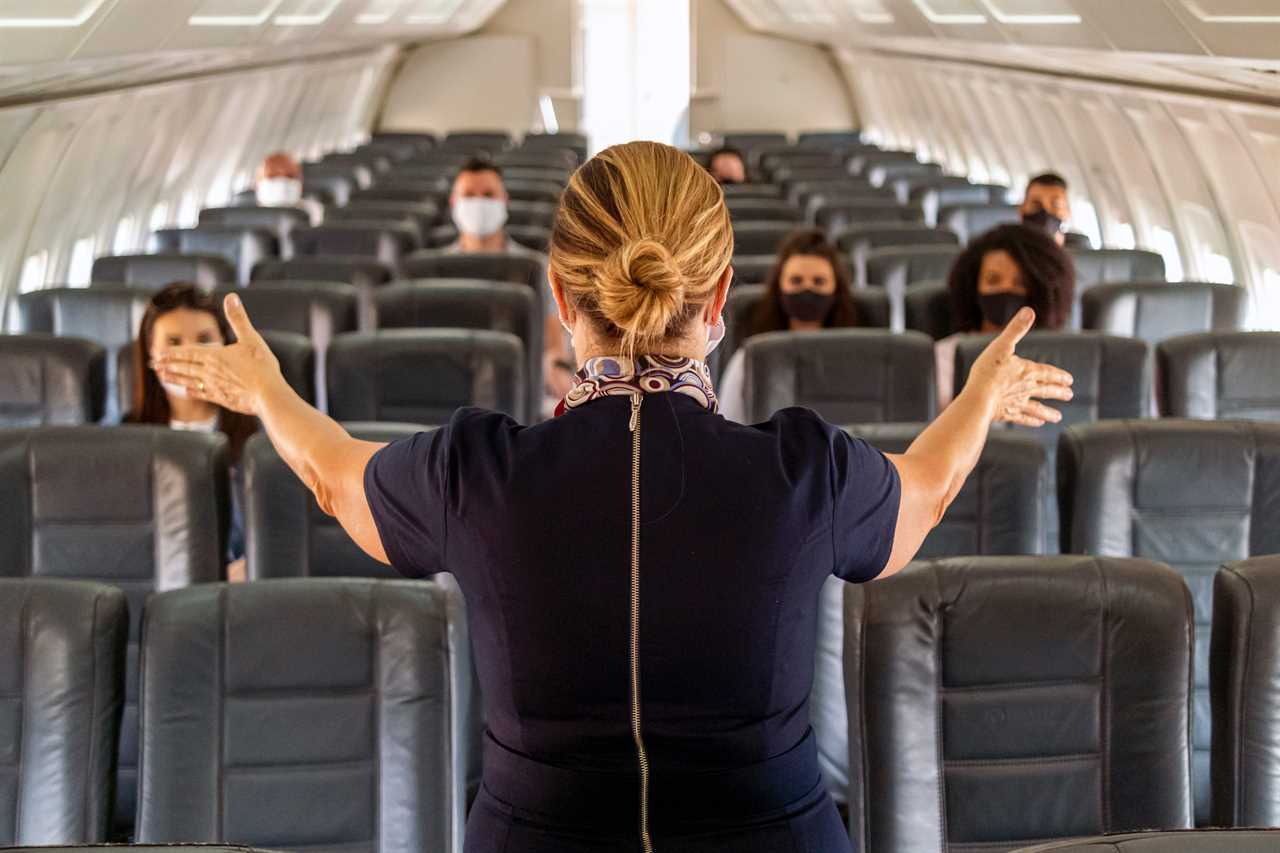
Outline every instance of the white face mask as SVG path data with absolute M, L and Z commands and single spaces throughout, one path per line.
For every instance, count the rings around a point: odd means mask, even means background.
M 706 325 L 707 334 L 706 355 L 708 357 L 717 348 L 726 336 L 726 328 L 722 314 L 714 324 Z M 568 335 L 571 349 L 575 349 L 573 329 L 562 319 L 560 319 L 561 326 Z
M 506 203 L 502 200 L 479 197 L 466 197 L 456 199 L 452 206 L 452 220 L 460 233 L 480 237 L 487 237 L 497 233 L 507 223 L 508 213 Z
M 259 181 L 256 188 L 256 197 L 259 205 L 267 207 L 290 207 L 298 204 L 302 198 L 302 181 L 293 178 L 283 177 L 265 178 Z

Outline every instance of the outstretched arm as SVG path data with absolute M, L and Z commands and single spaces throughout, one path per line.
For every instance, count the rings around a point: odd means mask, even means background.
M 915 440 L 904 454 L 888 456 L 898 471 L 901 484 L 901 497 L 895 537 L 890 558 L 880 577 L 887 577 L 904 567 L 915 556 L 926 536 L 939 522 L 979 460 L 991 423 L 1002 421 L 1033 427 L 1060 421 L 1061 413 L 1039 401 L 1072 399 L 1072 376 L 1064 370 L 1017 357 L 1015 347 L 1032 328 L 1036 317 L 1031 309 L 1023 308 L 999 336 L 988 345 L 974 365 L 963 391 Z
M 238 343 L 222 347 L 195 346 L 171 348 L 153 364 L 163 381 L 184 386 L 192 396 L 238 412 L 258 416 L 279 455 L 314 494 L 322 510 L 336 518 L 358 546 L 377 561 L 389 563 L 365 496 L 363 478 L 368 460 L 384 445 L 354 439 L 335 421 L 319 412 L 300 398 L 284 380 L 277 361 L 257 331 L 253 327 L 238 296 L 231 293 L 223 304 Z

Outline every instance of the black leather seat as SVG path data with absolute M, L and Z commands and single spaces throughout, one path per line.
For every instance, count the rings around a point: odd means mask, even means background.
M 92 265 L 91 284 L 122 284 L 132 287 L 158 290 L 174 282 L 191 282 L 208 291 L 220 285 L 234 283 L 237 279 L 235 266 L 219 255 L 149 254 L 98 257 Z
M 1056 505 L 1048 488 L 1049 460 L 1045 449 L 1029 437 L 998 433 L 990 435 L 977 465 L 937 528 L 929 534 L 918 555 L 922 559 L 948 556 L 1037 554 L 1044 550 L 1044 505 Z M 833 577 L 824 582 L 820 600 L 818 644 L 814 686 L 809 708 L 818 743 L 819 757 L 827 786 L 838 802 L 847 802 L 849 779 L 848 723 L 843 670 L 843 603 L 845 583 Z M 865 424 L 845 428 L 886 453 L 903 453 L 924 427 L 920 424 Z
M 247 283 L 256 264 L 263 260 L 280 256 L 281 252 L 280 238 L 269 228 L 237 225 L 207 224 L 188 229 L 174 228 L 155 231 L 152 236 L 151 251 L 163 254 L 192 254 L 215 255 L 223 258 L 233 265 L 239 282 Z
M 293 228 L 311 225 L 310 215 L 304 210 L 296 207 L 229 206 L 231 207 L 205 208 L 200 211 L 198 221 L 201 226 L 213 225 L 232 226 L 247 228 L 264 228 L 272 232 L 280 241 L 281 254 L 288 256 L 290 245 L 287 237 Z
M 327 212 L 325 221 L 330 224 L 347 221 L 359 221 L 382 224 L 386 223 L 398 226 L 407 225 L 411 226 L 416 248 L 425 245 L 426 236 L 439 220 L 439 212 L 435 204 L 430 202 L 359 201 L 353 202 L 342 208 L 335 208 Z
M 915 153 L 910 151 L 886 150 L 871 149 L 873 150 L 860 150 L 850 155 L 847 159 L 847 166 L 852 174 L 865 176 L 870 168 L 880 164 L 891 163 L 914 163 L 919 161 Z
M 1192 818 L 1188 777 L 1189 680 L 1192 637 L 1188 592 L 1173 570 L 1151 561 L 1062 556 L 1056 557 L 963 557 L 913 564 L 895 578 L 845 588 L 844 663 L 849 705 L 850 763 L 849 821 L 855 849 L 889 853 L 938 853 L 970 850 L 999 853 L 1045 840 L 1151 827 L 1186 828 Z
M 408 180 L 393 180 L 391 176 L 384 176 L 383 180 L 374 186 L 352 192 L 348 204 L 372 201 L 392 201 L 416 203 L 433 203 L 438 205 L 449 193 L 449 179 L 406 181 Z
M 107 841 L 110 824 L 116 747 L 125 692 L 125 657 L 129 620 L 125 596 L 119 589 L 101 584 L 66 580 L 0 578 L 0 844 L 69 844 Z
M 802 212 L 790 202 L 784 199 L 733 198 L 726 201 L 731 219 L 735 224 L 755 221 L 770 222 L 801 222 Z
M 444 149 L 465 151 L 469 153 L 481 151 L 496 154 L 512 147 L 513 141 L 510 133 L 505 131 L 489 130 L 465 130 L 449 132 L 442 141 L 440 147 Z
M 513 202 L 541 203 L 548 204 L 558 204 L 564 188 L 561 184 L 553 181 L 507 180 L 504 185 L 509 198 Z
M 1092 287 L 1081 296 L 1082 328 L 1118 335 L 1141 338 L 1154 345 L 1165 339 L 1187 334 L 1209 331 L 1231 331 L 1243 328 L 1248 294 L 1243 286 L 1193 282 L 1161 282 L 1104 283 Z
M 75 425 L 99 422 L 104 416 L 107 382 L 106 355 L 104 348 L 93 341 L 74 337 L 59 337 L 45 333 L 0 335 L 0 427 Z
M 808 406 L 833 423 L 854 423 L 931 421 L 935 408 L 934 358 L 932 344 L 924 335 L 860 329 L 833 329 L 816 332 L 774 332 L 755 336 L 744 343 L 744 393 L 748 422 L 766 421 L 776 410 L 791 406 Z
M 1280 734 L 1273 696 L 1280 678 L 1280 556 L 1273 555 L 1227 564 L 1215 576 L 1210 665 L 1211 701 L 1212 708 L 1211 815 L 1214 826 L 1280 826 L 1280 759 L 1276 747 Z
M 1255 829 L 1243 830 L 1222 829 L 1216 830 L 1153 831 L 1125 834 L 1117 834 L 1085 839 L 1080 839 L 1026 848 L 1014 853 L 1277 853 L 1280 849 L 1280 830 Z
M 776 263 L 776 256 L 771 253 L 759 255 L 734 255 L 732 262 L 736 281 L 741 284 L 734 287 L 740 286 L 765 283 L 768 277 Z
M 418 247 L 419 237 L 416 226 L 397 222 L 352 220 L 328 222 L 324 225 L 295 229 L 291 235 L 294 257 L 336 256 L 361 257 L 379 261 L 395 271 L 403 258 Z
M 776 145 L 786 145 L 789 141 L 786 134 L 777 132 L 739 131 L 730 131 L 723 134 L 724 145 L 746 151 L 756 147 Z
M 783 197 L 783 190 L 779 184 L 771 183 L 757 182 L 753 183 L 731 184 L 721 185 L 726 199 L 775 199 Z
M 254 269 L 252 287 L 264 282 L 273 284 L 287 282 L 292 286 L 306 287 L 316 282 L 344 283 L 355 287 L 358 295 L 358 321 L 361 329 L 370 330 L 374 327 L 374 292 L 380 286 L 391 280 L 396 273 L 387 265 L 373 259 L 344 256 L 319 256 L 308 258 L 296 258 L 286 261 L 266 261 Z
M 759 257 L 774 256 L 784 240 L 799 227 L 797 223 L 786 221 L 748 221 L 733 224 L 734 246 L 735 255 Z
M 936 223 L 938 227 L 948 229 L 956 233 L 959 237 L 961 244 L 966 244 L 975 237 L 1001 224 L 1021 222 L 1018 206 L 993 202 L 946 205 L 938 208 Z
M 528 401 L 540 399 L 542 391 L 543 327 L 543 306 L 534 290 L 522 284 L 454 279 L 437 279 L 395 283 L 377 293 L 378 327 L 383 329 L 406 328 L 438 328 L 483 329 L 514 334 L 522 341 L 526 356 L 526 375 L 529 380 Z
M 903 294 L 908 286 L 923 281 L 945 280 L 961 249 L 958 245 L 939 244 L 874 249 L 866 252 L 864 268 L 865 279 L 861 283 L 868 286 L 883 287 Z
M 263 849 L 238 846 L 192 844 L 164 845 L 146 845 L 136 844 L 125 847 L 118 845 L 77 845 L 72 846 L 0 847 L 0 851 L 8 853 L 94 853 L 94 851 L 107 851 L 107 853 L 136 850 L 151 853 L 274 853 Z
M 1161 342 L 1157 348 L 1157 362 L 1159 369 L 1160 412 L 1167 416 L 1212 419 L 1223 418 L 1280 421 L 1280 387 L 1275 380 L 1280 374 L 1280 332 L 1212 332 L 1181 337 Z
M 900 204 L 895 198 L 886 198 L 881 200 L 864 198 L 845 200 L 838 197 L 821 196 L 810 200 L 809 208 L 814 224 L 832 234 L 845 230 L 858 223 L 909 222 L 922 222 L 922 212 L 918 207 Z
M 131 622 L 126 702 L 120 736 L 119 768 L 116 792 L 116 828 L 125 832 L 133 823 L 137 768 L 137 641 L 143 602 L 151 591 L 219 580 L 224 570 L 228 498 L 226 443 L 224 437 L 132 425 L 115 428 L 90 427 L 0 431 L 0 483 L 5 511 L 0 518 L 0 572 L 8 576 L 95 580 L 121 587 L 128 597 Z
M 1280 551 L 1280 526 L 1273 523 L 1280 500 L 1280 425 L 1170 420 L 1104 422 L 1074 427 L 1064 433 L 1058 453 L 1058 484 L 1064 549 L 1073 553 L 1144 557 L 1165 562 L 1181 573 L 1192 590 L 1197 625 L 1196 690 L 1193 778 L 1195 782 L 1197 822 L 1209 820 L 1209 760 L 1210 732 L 1208 655 L 1213 577 L 1221 563 Z
M 453 664 L 449 594 L 438 584 L 407 581 L 306 579 L 203 586 L 157 595 L 149 602 L 146 615 L 142 707 L 144 737 L 137 838 L 146 843 L 191 840 L 252 844 L 296 850 L 359 850 L 382 853 L 460 850 L 465 798 L 453 766 L 450 675 Z
M 937 340 L 947 337 L 954 332 L 949 292 L 944 281 L 923 281 L 907 286 L 904 296 L 904 316 L 905 328 L 922 332 Z
M 402 265 L 402 276 L 407 279 L 466 279 L 495 281 L 527 284 L 541 294 L 547 287 L 545 262 L 538 258 L 528 256 L 499 253 L 453 253 L 436 250 L 417 252 L 405 259 Z
M 526 357 L 522 341 L 510 333 L 452 329 L 400 330 L 338 336 L 330 347 L 327 374 L 329 414 L 338 420 L 407 422 L 435 426 L 445 424 L 457 408 L 472 405 L 501 411 L 523 422 L 528 416 Z
M 24 333 L 46 333 L 66 337 L 79 337 L 98 342 L 106 351 L 106 373 L 105 422 L 112 423 L 118 421 L 122 414 L 117 403 L 117 367 L 122 351 L 132 346 L 151 293 L 133 288 L 104 286 L 91 288 L 59 288 L 32 291 L 17 298 L 17 328 Z
M 874 249 L 923 245 L 958 245 L 958 239 L 954 232 L 929 226 L 918 222 L 887 222 L 883 223 L 864 223 L 852 225 L 835 236 L 837 244 L 842 250 L 856 254 Z
M 1152 251 L 1132 249 L 1068 249 L 1075 263 L 1076 275 L 1076 291 L 1079 296 L 1097 284 L 1121 282 L 1148 282 L 1165 280 L 1165 266 L 1162 256 Z

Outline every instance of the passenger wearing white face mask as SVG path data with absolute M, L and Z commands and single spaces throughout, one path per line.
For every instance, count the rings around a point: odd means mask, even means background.
M 323 206 L 311 199 L 303 198 L 302 166 L 292 157 L 285 152 L 276 152 L 267 157 L 259 169 L 255 185 L 255 195 L 258 205 L 264 207 L 295 207 L 306 211 L 314 224 L 319 224 L 323 217 Z
M 494 253 L 536 257 L 545 267 L 546 257 L 541 253 L 523 246 L 508 237 L 505 231 L 508 197 L 500 167 L 486 160 L 476 158 L 464 164 L 454 182 L 450 198 L 451 216 L 459 236 L 445 251 L 455 253 Z M 544 346 L 543 369 L 545 397 L 542 408 L 544 414 L 550 414 L 551 407 L 573 387 L 576 368 L 570 342 L 559 327 L 556 308 L 549 286 L 544 284 L 542 291 L 544 310 Z

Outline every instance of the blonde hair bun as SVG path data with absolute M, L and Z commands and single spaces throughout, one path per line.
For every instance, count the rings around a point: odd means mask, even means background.
M 683 312 L 685 305 L 685 285 L 683 276 L 675 258 L 664 244 L 652 238 L 643 238 L 626 244 L 608 256 L 600 271 L 599 280 L 598 305 L 605 318 L 619 329 L 640 341 L 660 340 L 673 320 Z

